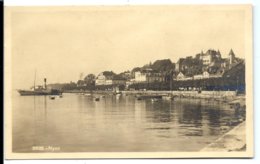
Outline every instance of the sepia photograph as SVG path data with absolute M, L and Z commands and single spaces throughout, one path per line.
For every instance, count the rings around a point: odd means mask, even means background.
M 228 157 L 253 158 L 253 69 L 252 13 L 252 5 L 123 5 L 116 6 L 5 6 L 4 39 L 4 105 L 5 151 L 7 159 L 44 159 L 67 158 L 218 158 Z

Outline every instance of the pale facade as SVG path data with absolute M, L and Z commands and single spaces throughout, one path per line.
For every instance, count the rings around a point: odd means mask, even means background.
M 106 79 L 105 85 L 112 85 L 113 84 L 113 80 L 109 79 L 107 81 Z
M 196 80 L 199 79 L 203 79 L 203 77 L 204 79 L 203 74 L 197 74 L 199 75 L 195 75 L 192 77 Z
M 193 79 L 201 79 L 214 78 L 218 78 L 223 76 L 220 74 L 209 74 L 209 72 L 205 71 L 201 74 L 195 75 L 194 74 Z
M 210 76 L 210 74 L 206 71 L 205 71 L 201 74 L 195 75 L 194 74 L 193 79 L 203 79 L 211 77 Z
M 210 54 L 203 54 L 205 55 L 201 55 L 200 57 L 201 61 L 202 59 L 203 65 L 209 65 L 212 61 L 212 55 Z
M 176 80 L 183 80 L 187 77 L 181 72 L 177 75 Z
M 145 82 L 149 83 L 158 82 L 162 82 L 164 81 L 164 77 L 161 73 L 155 72 L 153 72 L 150 70 L 146 72 L 143 72 L 139 71 L 135 72 L 135 77 L 134 82 L 137 83 Z
M 102 74 L 104 73 L 102 73 L 98 75 L 95 81 L 95 85 L 106 85 L 106 77 Z
M 143 73 L 139 71 L 138 71 L 136 72 L 135 73 L 135 82 L 146 82 L 147 80 L 147 74 L 145 73 Z
M 102 73 L 100 73 L 97 77 L 95 81 L 95 85 L 112 85 L 113 83 L 112 79 L 110 78 L 112 77 L 108 77 L 106 76 Z
M 203 77 L 205 78 L 209 78 L 210 76 L 210 74 L 206 71 L 203 72 Z
M 97 85 L 124 85 L 126 84 L 126 80 L 122 78 L 116 78 L 116 75 L 111 76 L 107 75 L 106 77 L 103 73 L 100 73 L 97 77 L 95 83 Z

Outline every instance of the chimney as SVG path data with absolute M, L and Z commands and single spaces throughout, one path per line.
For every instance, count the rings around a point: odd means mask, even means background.
M 47 80 L 48 79 L 44 78 L 44 89 L 47 89 L 47 85 L 46 84 Z

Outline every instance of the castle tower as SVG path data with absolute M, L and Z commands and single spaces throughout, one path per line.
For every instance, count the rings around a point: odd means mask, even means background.
M 229 58 L 230 64 L 233 64 L 235 59 L 235 55 L 232 49 L 231 49 L 229 53 Z
M 217 52 L 217 57 L 220 58 L 221 58 L 221 54 L 219 50 Z

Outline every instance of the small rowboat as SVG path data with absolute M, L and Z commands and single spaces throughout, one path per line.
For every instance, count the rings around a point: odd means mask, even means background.
M 52 100 L 56 99 L 55 98 L 55 96 L 50 96 L 49 98 Z

